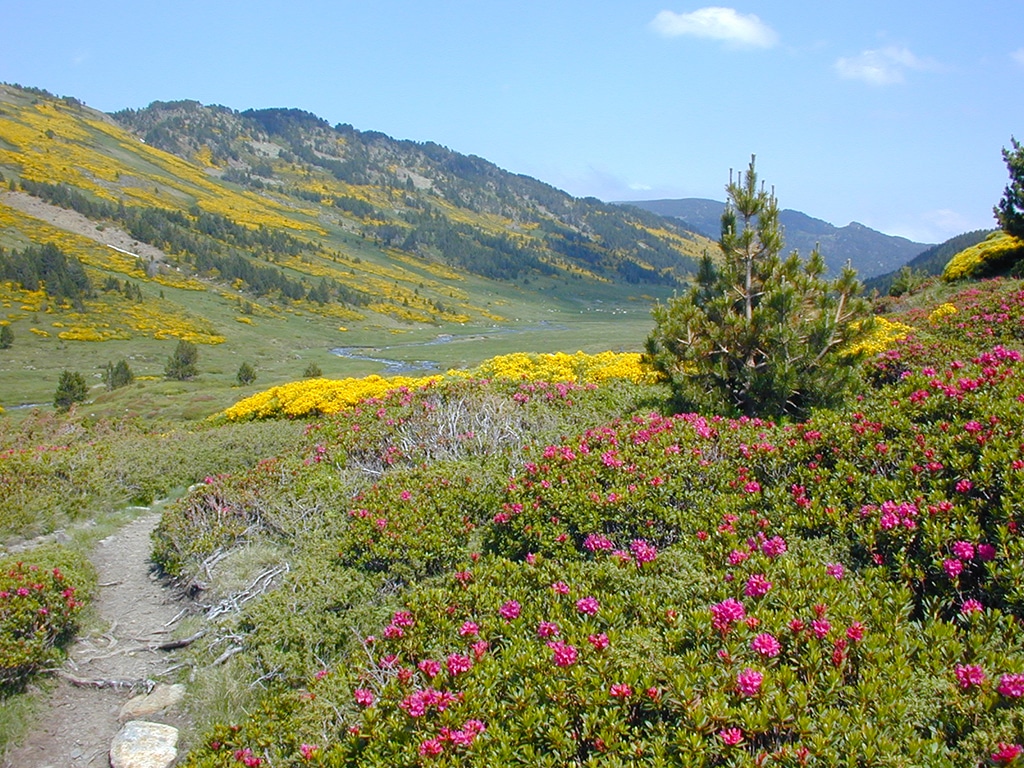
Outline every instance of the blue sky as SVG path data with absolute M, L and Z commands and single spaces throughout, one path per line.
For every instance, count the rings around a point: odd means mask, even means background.
M 2 0 L 0 4 L 0 81 L 40 87 L 105 111 L 143 107 L 155 100 L 193 99 L 237 109 L 296 106 L 329 120 L 416 141 L 433 141 L 550 183 L 576 195 L 612 200 L 723 196 L 730 168 L 744 168 L 754 152 L 761 177 L 775 187 L 780 203 L 841 226 L 852 221 L 928 243 L 968 230 L 995 226 L 991 211 L 1009 178 L 999 151 L 1015 136 L 1024 141 L 1024 19 L 1023 0 L 879 0 L 795 2 L 772 0 L 713 5 L 677 0 L 408 0 L 294 0 L 288 3 L 178 0 L 173 2 Z

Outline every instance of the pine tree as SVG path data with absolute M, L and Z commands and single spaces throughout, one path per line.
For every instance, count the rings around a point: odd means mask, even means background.
M 165 377 L 169 379 L 183 381 L 189 380 L 198 375 L 197 363 L 198 355 L 198 350 L 195 344 L 186 340 L 182 339 L 178 344 L 173 355 L 168 360 L 165 369 Z
M 1017 238 L 1024 239 L 1024 147 L 1015 138 L 1011 137 L 1012 150 L 1002 149 L 1002 155 L 1007 166 L 1010 177 L 1010 182 L 1004 190 L 1003 197 L 993 210 L 997 221 L 1001 229 Z
M 62 370 L 55 394 L 54 405 L 59 412 L 67 412 L 75 402 L 81 402 L 86 400 L 88 395 L 88 388 L 84 378 L 81 373 Z
M 104 372 L 104 382 L 108 390 L 112 390 L 126 386 L 130 384 L 134 381 L 134 375 L 125 359 L 121 359 L 115 364 L 108 362 Z
M 646 341 L 647 359 L 670 381 L 677 407 L 732 414 L 805 417 L 813 406 L 836 404 L 855 378 L 855 370 L 842 348 L 868 330 L 869 309 L 866 301 L 856 297 L 861 288 L 849 266 L 833 281 L 824 280 L 825 264 L 816 248 L 805 263 L 796 252 L 783 261 L 779 256 L 784 246 L 776 197 L 758 183 L 753 156 L 747 172 L 726 186 L 728 200 L 722 219 L 719 262 L 705 254 L 691 291 L 654 308 L 655 328 Z
M 14 339 L 14 334 L 12 328 L 8 325 L 0 326 L 0 349 L 8 349 L 12 347 Z
M 247 362 L 243 362 L 238 371 L 236 377 L 239 384 L 243 386 L 253 383 L 256 379 L 256 374 L 255 370 L 251 364 Z

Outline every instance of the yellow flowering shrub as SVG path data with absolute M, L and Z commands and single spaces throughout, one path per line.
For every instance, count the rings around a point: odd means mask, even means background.
M 940 321 L 941 319 L 950 315 L 956 314 L 958 310 L 956 306 L 948 302 L 940 305 L 933 310 L 928 316 L 928 322 L 933 325 Z
M 888 349 L 897 341 L 914 332 L 914 328 L 898 321 L 894 321 L 877 315 L 874 319 L 875 327 L 869 336 L 847 349 L 849 355 L 858 355 L 862 353 L 869 357 L 876 355 Z
M 483 378 L 517 381 L 523 380 L 538 381 L 589 383 L 600 383 L 609 379 L 624 379 L 639 383 L 650 383 L 657 380 L 657 373 L 642 365 L 640 353 L 617 353 L 608 351 L 594 355 L 578 352 L 572 355 L 565 353 L 537 354 L 517 353 L 491 358 L 470 372 L 474 375 Z
M 625 379 L 639 383 L 656 381 L 656 374 L 641 364 L 641 354 L 605 352 L 595 355 L 578 352 L 572 355 L 563 353 L 545 354 L 516 353 L 492 358 L 470 371 L 450 370 L 443 376 L 412 377 L 398 376 L 385 378 L 378 375 L 338 380 L 306 379 L 271 388 L 241 400 L 221 414 L 229 420 L 289 417 L 293 418 L 338 413 L 368 398 L 380 397 L 390 391 L 401 388 L 416 389 L 433 385 L 445 379 L 479 378 L 512 381 L 538 381 L 588 383 L 596 384 L 612 379 Z
M 947 264 L 942 274 L 942 279 L 948 282 L 980 276 L 1004 262 L 1024 258 L 1024 242 L 1002 231 L 998 231 L 988 236 L 985 240 L 954 255 Z

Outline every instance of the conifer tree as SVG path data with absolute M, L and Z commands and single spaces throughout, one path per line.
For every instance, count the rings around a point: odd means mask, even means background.
M 1010 182 L 1004 190 L 1003 196 L 998 205 L 994 207 L 994 213 L 1001 229 L 1017 238 L 1024 239 L 1024 146 L 1011 136 L 1011 151 L 1003 147 L 1002 154 L 1010 176 Z
M 67 412 L 75 402 L 82 402 L 86 400 L 88 395 L 88 388 L 82 373 L 62 370 L 55 394 L 54 405 L 59 412 Z
M 253 383 L 256 379 L 256 373 L 254 368 L 249 362 L 243 362 L 240 367 L 237 373 L 236 378 L 239 384 L 243 386 Z
M 0 349 L 8 349 L 12 347 L 14 339 L 14 334 L 10 325 L 0 326 Z
M 852 361 L 842 349 L 868 329 L 869 309 L 866 301 L 856 297 L 861 289 L 854 272 L 848 265 L 834 281 L 824 280 L 825 264 L 816 248 L 805 263 L 796 252 L 784 260 L 779 257 L 784 245 L 776 197 L 758 183 L 753 156 L 747 172 L 726 186 L 728 201 L 722 217 L 719 260 L 705 254 L 690 292 L 654 307 L 655 328 L 646 341 L 647 358 L 670 382 L 678 408 L 707 410 L 728 414 L 805 417 L 813 406 L 836 404 L 856 377 Z
M 165 377 L 169 379 L 184 381 L 194 378 L 198 373 L 197 364 L 198 350 L 195 344 L 186 340 L 181 339 L 178 344 L 173 355 L 168 360 L 165 369 Z
M 104 382 L 108 390 L 112 390 L 126 386 L 130 384 L 134 381 L 134 375 L 126 360 L 122 359 L 115 364 L 108 362 L 104 372 Z

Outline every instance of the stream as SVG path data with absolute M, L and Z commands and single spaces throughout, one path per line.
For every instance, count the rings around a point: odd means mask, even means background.
M 476 333 L 463 335 L 441 334 L 431 340 L 383 346 L 351 346 L 334 348 L 329 351 L 333 354 L 346 359 L 377 363 L 383 366 L 385 375 L 398 375 L 415 372 L 441 372 L 441 363 L 433 360 L 402 360 L 383 356 L 390 350 L 401 350 L 461 342 L 474 342 L 485 341 L 493 336 L 528 332 L 568 330 L 568 326 L 542 321 L 536 325 L 517 328 L 497 327 L 486 333 Z

